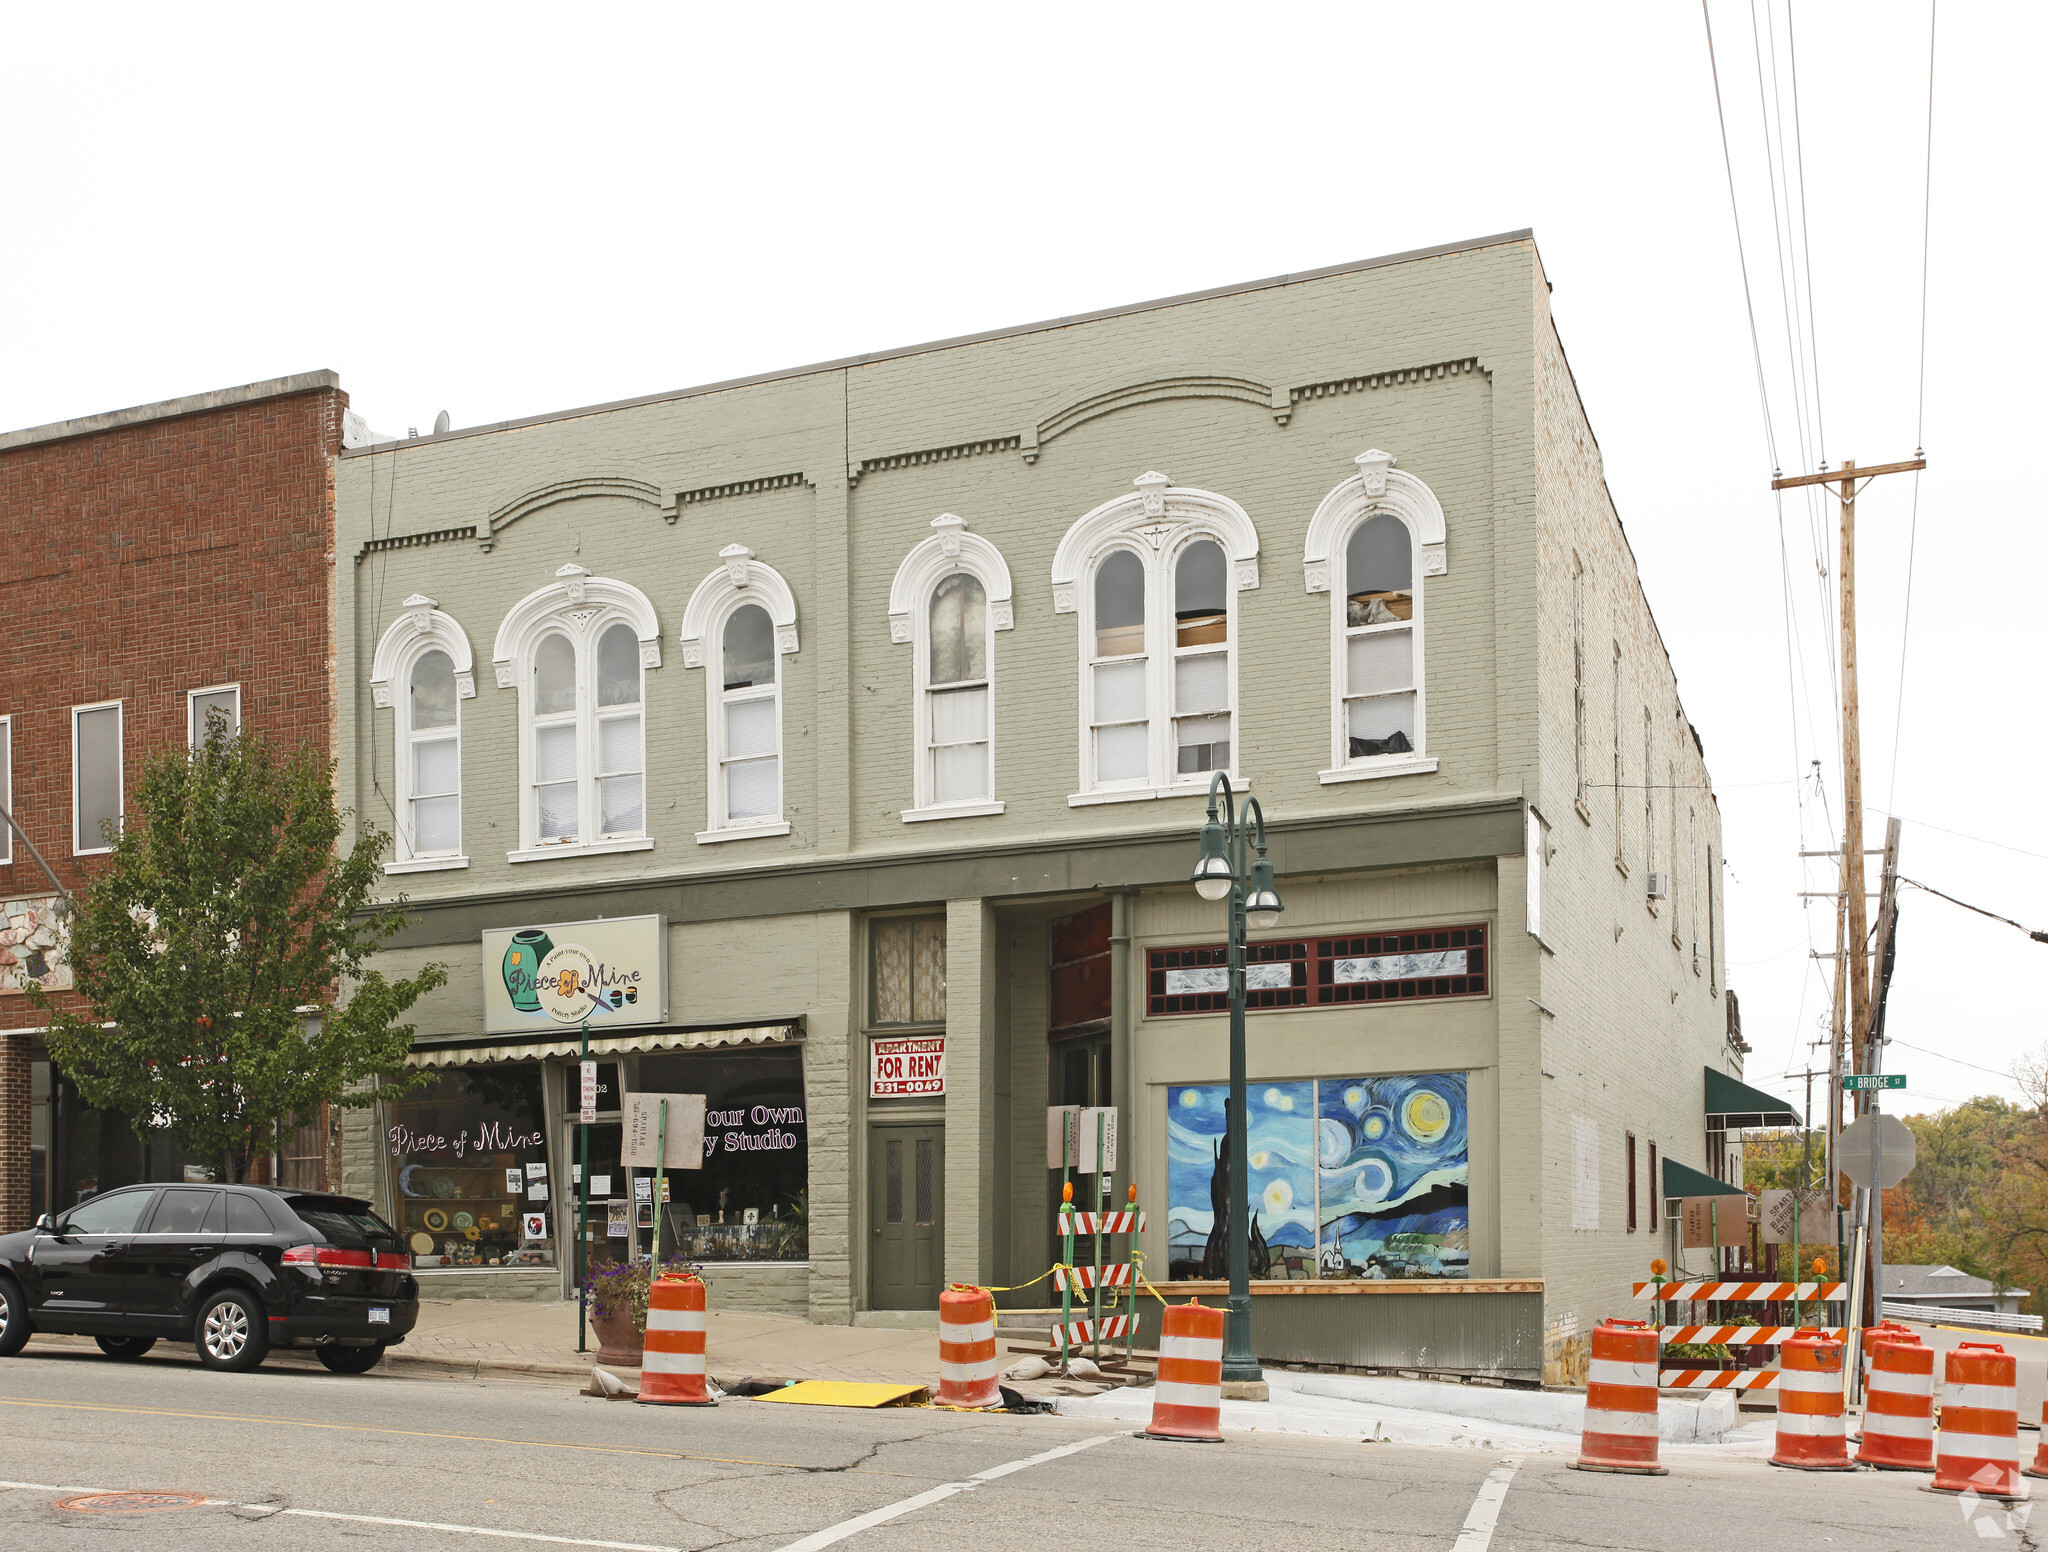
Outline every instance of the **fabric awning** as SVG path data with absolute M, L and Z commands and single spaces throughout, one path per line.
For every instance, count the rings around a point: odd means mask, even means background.
M 1709 1131 L 1801 1125 L 1801 1119 L 1783 1100 L 1752 1087 L 1716 1068 L 1705 1067 L 1705 1122 Z
M 799 1020 L 787 1019 L 765 1023 L 710 1027 L 660 1027 L 589 1040 L 589 1053 L 593 1058 L 631 1052 L 667 1051 L 781 1043 L 802 1039 L 802 1028 Z M 580 1055 L 582 1048 L 581 1034 L 572 1029 L 546 1039 L 497 1043 L 466 1041 L 416 1043 L 407 1058 L 407 1066 L 441 1068 L 462 1065 L 511 1062 Z
M 1742 1187 L 1730 1184 L 1667 1158 L 1661 1161 L 1663 1176 L 1663 1194 L 1666 1199 L 1746 1194 Z

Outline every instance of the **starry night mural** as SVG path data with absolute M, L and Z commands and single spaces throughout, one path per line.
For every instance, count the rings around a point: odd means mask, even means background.
M 1248 1184 L 1253 1226 L 1254 1277 L 1459 1278 L 1468 1275 L 1469 1222 L 1466 1077 L 1462 1074 L 1428 1074 L 1391 1078 L 1327 1079 L 1251 1085 L 1248 1091 Z M 1218 1219 L 1226 1159 L 1223 1084 L 1169 1087 L 1169 1227 L 1171 1276 L 1181 1279 L 1223 1277 L 1223 1237 Z

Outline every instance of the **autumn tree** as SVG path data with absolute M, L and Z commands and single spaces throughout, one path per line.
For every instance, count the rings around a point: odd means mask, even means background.
M 146 762 L 122 830 L 107 836 L 113 849 L 80 898 L 70 930 L 75 986 L 90 1006 L 83 1017 L 32 991 L 48 1020 L 49 1052 L 90 1105 L 170 1133 L 187 1156 L 220 1161 L 229 1180 L 243 1179 L 255 1155 L 269 1151 L 277 1126 L 326 1104 L 361 1107 L 374 1099 L 368 1080 L 417 1081 L 404 1067 L 414 1029 L 400 1020 L 422 994 L 445 983 L 446 967 L 431 964 L 409 979 L 391 981 L 366 961 L 406 921 L 402 900 L 381 905 L 371 899 L 387 837 L 366 823 L 346 856 L 336 851 L 345 816 L 336 809 L 331 768 L 307 745 L 283 755 L 258 733 L 233 736 L 217 718 L 199 749 L 168 748 Z

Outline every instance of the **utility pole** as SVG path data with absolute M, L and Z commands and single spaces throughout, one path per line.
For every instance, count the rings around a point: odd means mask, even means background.
M 1843 900 L 1838 915 L 1839 948 L 1847 952 L 1836 960 L 1837 1010 L 1834 1087 L 1838 1096 L 1844 1055 L 1851 1056 L 1859 1072 L 1874 1072 L 1875 1049 L 1870 1044 L 1871 987 L 1865 883 L 1856 633 L 1855 562 L 1855 509 L 1859 482 L 1892 473 L 1915 472 L 1925 468 L 1924 452 L 1912 459 L 1860 470 L 1846 459 L 1839 471 L 1772 479 L 1772 490 L 1818 485 L 1834 485 L 1840 509 L 1838 565 L 1844 821 L 1841 879 Z M 1875 1108 L 1876 1090 L 1863 1091 L 1863 1111 L 1869 1113 Z M 1872 1188 L 1872 1219 L 1878 1221 L 1880 1192 Z M 1836 1168 L 1835 1133 L 1830 1135 L 1830 1169 Z M 1846 1030 L 1842 1026 L 1844 981 L 1846 985 Z M 1873 1295 L 1877 1265 L 1873 1235 Z M 1831 1173 L 1831 1183 L 1839 1193 L 1839 1182 Z

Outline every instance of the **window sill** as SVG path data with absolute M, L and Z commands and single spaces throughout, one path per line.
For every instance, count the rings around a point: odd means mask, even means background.
M 1574 799 L 1574 810 L 1585 824 L 1590 827 L 1592 823 L 1590 810 L 1583 797 L 1579 797 Z
M 1336 769 L 1319 772 L 1319 781 L 1325 785 L 1436 772 L 1439 763 L 1434 757 L 1413 757 L 1383 756 L 1384 763 L 1349 765 Z
M 611 839 L 599 841 L 524 849 L 508 852 L 507 859 L 510 863 L 526 863 L 558 859 L 651 850 L 655 844 L 653 837 L 642 836 Z
M 384 864 L 383 870 L 387 875 L 420 873 L 435 871 L 465 869 L 471 864 L 468 856 L 456 855 L 452 856 L 438 856 L 394 861 Z
M 695 840 L 701 845 L 761 838 L 770 838 L 788 835 L 791 831 L 791 826 L 786 820 L 768 823 L 715 829 L 696 833 Z
M 1072 794 L 1067 800 L 1070 807 L 1076 807 L 1181 797 L 1206 797 L 1215 772 L 1206 773 L 1200 784 L 1182 783 L 1158 787 L 1136 787 Z M 1250 791 L 1251 781 L 1227 772 L 1233 794 Z
M 1001 815 L 1005 810 L 1005 803 L 1000 801 L 926 806 L 901 811 L 902 822 L 911 823 L 967 817 Z

